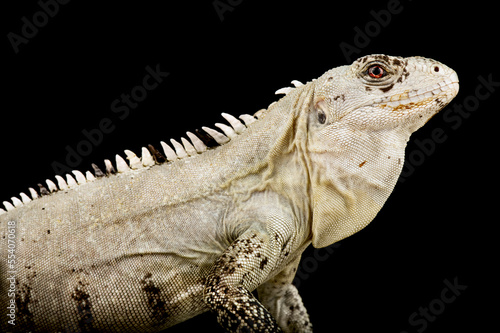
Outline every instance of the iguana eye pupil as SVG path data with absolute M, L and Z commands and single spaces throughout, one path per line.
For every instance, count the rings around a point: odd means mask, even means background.
M 368 74 L 373 78 L 380 78 L 384 76 L 385 75 L 385 71 L 381 66 L 377 65 L 372 65 L 368 70 Z

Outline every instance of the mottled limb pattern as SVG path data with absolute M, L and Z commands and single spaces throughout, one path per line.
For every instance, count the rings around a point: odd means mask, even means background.
M 267 333 L 282 332 L 275 320 L 269 312 L 249 291 L 248 286 L 257 286 L 267 274 L 269 262 L 267 251 L 266 241 L 255 233 L 247 233 L 235 241 L 216 262 L 211 273 L 207 278 L 204 299 L 207 305 L 216 313 L 219 324 L 228 332 L 263 332 Z
M 289 284 L 282 286 L 275 286 L 271 287 L 267 284 L 259 289 L 259 298 L 263 304 L 275 318 L 279 326 L 287 333 L 307 333 L 312 332 L 312 326 L 307 311 L 304 306 L 301 298 L 295 286 Z
M 289 333 L 312 333 L 312 325 L 309 319 L 308 313 L 296 288 L 291 282 L 295 276 L 296 268 L 299 262 L 300 256 L 291 264 L 279 274 L 257 288 L 259 300 L 268 309 L 284 332 Z

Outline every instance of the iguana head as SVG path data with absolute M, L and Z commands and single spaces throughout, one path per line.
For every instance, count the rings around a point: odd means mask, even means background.
M 359 59 L 349 66 L 338 67 L 327 72 L 315 82 L 313 103 L 308 115 L 308 152 L 312 163 L 313 207 L 313 245 L 318 247 L 325 246 L 346 237 L 367 225 L 380 209 L 394 187 L 403 166 L 405 147 L 410 135 L 424 124 L 455 97 L 458 92 L 458 76 L 453 70 L 434 60 L 418 57 L 405 58 L 382 55 L 370 55 Z
M 316 83 L 315 100 L 318 122 L 326 125 L 336 123 L 350 124 L 357 127 L 375 130 L 388 129 L 396 127 L 401 130 L 407 130 L 410 134 L 419 128 L 456 96 L 458 89 L 458 77 L 452 69 L 434 60 L 418 57 L 405 58 L 382 55 L 369 55 L 356 60 L 352 65 L 339 67 L 326 72 Z

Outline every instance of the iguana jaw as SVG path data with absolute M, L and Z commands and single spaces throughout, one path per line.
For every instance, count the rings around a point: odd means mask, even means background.
M 445 79 L 444 81 L 425 88 L 411 90 L 407 89 L 402 93 L 375 99 L 371 105 L 386 108 L 386 107 L 391 108 L 395 111 L 401 109 L 405 109 L 417 107 L 420 105 L 428 105 L 429 103 L 437 98 L 443 97 L 452 99 L 459 91 L 458 77 L 455 72 L 450 77 Z
M 445 78 L 442 82 L 437 83 L 425 88 L 410 90 L 406 90 L 402 93 L 375 100 L 370 106 L 371 109 L 379 109 L 377 112 L 390 115 L 391 123 L 397 127 L 401 127 L 407 130 L 409 135 L 417 130 L 425 124 L 442 109 L 457 95 L 459 89 L 458 78 L 454 72 L 450 77 Z

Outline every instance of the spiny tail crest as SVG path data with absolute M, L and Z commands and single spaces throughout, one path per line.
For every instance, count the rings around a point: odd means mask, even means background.
M 108 159 L 104 160 L 105 173 L 94 162 L 91 165 L 95 173 L 88 171 L 84 174 L 77 170 L 72 170 L 73 176 L 70 174 L 66 174 L 66 179 L 59 175 L 55 176 L 57 185 L 50 179 L 46 180 L 46 186 L 40 183 L 38 184 L 39 192 L 30 187 L 29 189 L 30 196 L 22 192 L 19 195 L 21 199 L 12 196 L 11 201 L 3 201 L 4 209 L 0 208 L 0 215 L 16 208 L 24 205 L 41 196 L 45 196 L 63 190 L 67 190 L 83 184 L 95 181 L 98 178 L 116 174 L 124 173 L 134 170 L 151 167 L 157 164 L 162 164 L 166 162 L 173 162 L 177 160 L 200 154 L 211 148 L 226 144 L 244 132 L 248 126 L 257 119 L 258 111 L 254 116 L 246 114 L 239 115 L 240 120 L 231 115 L 226 113 L 221 113 L 230 126 L 219 122 L 215 124 L 223 133 L 208 127 L 202 127 L 202 131 L 197 129 L 194 133 L 188 131 L 186 134 L 190 141 L 182 136 L 181 142 L 170 139 L 171 146 L 163 141 L 160 142 L 164 153 L 162 153 L 150 144 L 146 147 L 142 147 L 140 159 L 134 152 L 127 150 L 124 151 L 129 162 L 128 164 L 119 154 L 115 155 L 115 165 Z M 278 89 L 274 94 L 287 94 L 294 89 L 304 85 L 300 81 L 294 80 L 290 82 L 295 86 Z
M 87 170 L 85 174 L 77 170 L 73 170 L 72 174 L 66 174 L 65 178 L 59 175 L 54 176 L 57 183 L 49 179 L 45 180 L 46 186 L 38 184 L 39 189 L 38 193 L 34 188 L 28 188 L 30 196 L 22 192 L 19 195 L 21 199 L 12 196 L 11 201 L 3 201 L 5 210 L 0 208 L 0 214 L 22 206 L 41 196 L 45 196 L 63 190 L 67 190 L 94 181 L 98 178 L 145 168 L 149 168 L 155 165 L 167 162 L 172 162 L 200 154 L 210 149 L 227 143 L 245 131 L 247 127 L 257 119 L 255 116 L 244 114 L 239 116 L 240 120 L 231 115 L 223 112 L 222 115 L 226 120 L 230 126 L 220 123 L 215 124 L 223 133 L 208 127 L 202 127 L 202 131 L 196 129 L 195 134 L 191 132 L 185 133 L 190 140 L 182 137 L 180 142 L 170 138 L 171 146 L 163 141 L 160 142 L 163 150 L 163 153 L 150 144 L 146 147 L 142 147 L 141 152 L 141 157 L 139 157 L 133 152 L 129 150 L 124 150 L 128 163 L 118 153 L 115 157 L 115 165 L 108 159 L 104 160 L 105 171 L 102 171 L 96 164 L 92 163 L 93 173 Z

